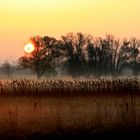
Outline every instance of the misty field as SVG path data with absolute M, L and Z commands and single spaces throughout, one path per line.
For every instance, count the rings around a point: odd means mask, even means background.
M 80 136 L 84 137 L 91 136 L 98 134 L 109 134 L 134 133 L 139 133 L 140 127 L 140 101 L 139 86 L 139 82 L 137 79 L 105 80 L 102 79 L 98 80 L 89 80 L 81 81 L 77 80 L 73 81 L 65 81 L 57 80 L 53 81 L 41 80 L 0 80 L 0 95 L 1 93 L 0 102 L 0 138 L 6 138 L 16 137 L 19 139 L 46 138 L 71 137 Z

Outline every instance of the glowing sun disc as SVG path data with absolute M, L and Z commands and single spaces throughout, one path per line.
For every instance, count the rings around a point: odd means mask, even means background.
M 34 48 L 33 44 L 29 43 L 30 44 L 26 44 L 24 48 L 25 52 L 28 53 L 32 53 L 33 52 L 35 48 Z

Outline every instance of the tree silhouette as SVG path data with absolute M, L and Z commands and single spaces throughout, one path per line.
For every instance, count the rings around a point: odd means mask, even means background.
M 87 68 L 90 68 L 90 74 L 94 74 L 98 79 L 101 75 L 110 75 L 113 77 L 118 77 L 127 61 L 127 54 L 128 52 L 126 44 L 124 46 L 124 44 L 122 45 L 119 39 L 117 40 L 111 35 L 107 35 L 105 39 L 101 38 L 97 38 L 93 39 L 94 38 L 90 37 L 90 41 L 88 41 L 87 49 L 86 50 L 88 55 L 87 59 L 88 58 L 87 64 L 88 64 Z M 88 38 L 89 40 L 89 37 Z
M 29 68 L 35 71 L 38 79 L 46 72 L 51 72 L 56 73 L 55 68 L 58 67 L 62 67 L 62 75 L 64 71 L 74 78 L 78 78 L 81 76 L 88 78 L 92 76 L 99 78 L 102 76 L 110 76 L 113 78 L 118 78 L 122 73 L 124 69 L 131 68 L 135 77 L 139 74 L 140 66 L 140 41 L 135 38 L 129 39 L 131 40 L 123 39 L 124 40 L 115 39 L 113 35 L 108 35 L 104 38 L 99 37 L 95 38 L 91 35 L 87 35 L 79 32 L 75 34 L 73 33 L 69 33 L 63 36 L 61 36 L 61 40 L 57 40 L 53 37 L 49 37 L 47 36 L 43 37 L 37 36 L 30 38 L 30 42 L 35 46 L 35 50 L 30 54 L 26 54 L 18 59 L 18 64 L 24 68 Z
M 14 67 L 8 62 L 10 61 L 6 61 L 2 64 L 1 68 L 3 72 L 7 75 L 8 79 L 11 77 L 14 70 Z
M 129 53 L 130 54 L 129 59 L 129 63 L 131 68 L 132 68 L 134 76 L 137 77 L 138 74 L 140 70 L 140 41 L 139 40 L 135 38 L 131 38 L 130 42 Z
M 65 52 L 65 56 L 66 60 L 63 66 L 63 69 L 67 69 L 67 71 L 68 71 L 70 75 L 72 75 L 73 78 L 78 78 L 81 74 L 82 76 L 83 70 L 83 62 L 85 61 L 84 56 L 83 48 L 85 43 L 85 38 L 84 34 L 80 33 L 77 33 L 75 36 L 73 33 L 69 33 L 65 36 L 62 36 L 63 47 Z
M 40 79 L 42 75 L 43 75 L 45 71 L 50 70 L 53 72 L 55 71 L 53 64 L 55 62 L 55 58 L 58 57 L 58 48 L 55 46 L 58 46 L 57 40 L 55 38 L 46 36 L 42 38 L 43 37 L 37 36 L 30 38 L 30 42 L 34 45 L 35 49 L 31 54 L 25 54 L 25 56 L 20 57 L 18 61 L 19 65 L 23 68 L 29 68 L 36 72 L 38 80 L 39 79 Z

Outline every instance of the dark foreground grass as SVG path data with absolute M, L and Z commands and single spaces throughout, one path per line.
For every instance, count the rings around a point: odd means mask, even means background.
M 140 133 L 138 132 L 136 132 L 132 133 L 132 131 L 128 132 L 129 131 L 122 132 L 124 133 L 116 133 L 112 132 L 104 133 L 82 133 L 82 132 L 79 134 L 71 134 L 73 133 L 68 134 L 64 132 L 61 132 L 61 134 L 54 133 L 48 134 L 43 134 L 36 132 L 30 135 L 25 135 L 18 133 L 20 134 L 9 134 L 7 133 L 0 136 L 0 139 L 3 140 L 75 140 L 73 139 L 80 140 L 78 139 L 83 140 L 95 140 L 93 139 L 97 140 L 101 139 L 105 140 L 103 139 L 113 140 L 117 140 L 124 139 L 122 140 L 129 139 L 133 140 L 137 139 L 136 140 L 140 139 Z
M 123 137 L 130 138 L 134 138 L 140 134 L 140 95 L 105 95 L 100 95 L 91 96 L 61 97 L 28 97 L 30 96 L 22 97 L 0 97 L 0 139 L 97 139 L 102 138 L 113 139 L 117 138 L 119 139 Z

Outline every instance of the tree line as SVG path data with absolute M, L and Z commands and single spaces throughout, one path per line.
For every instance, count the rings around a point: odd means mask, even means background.
M 133 75 L 136 77 L 138 76 L 140 69 L 140 40 L 135 38 L 128 39 L 126 38 L 122 40 L 116 38 L 112 35 L 108 35 L 104 38 L 100 37 L 96 38 L 91 35 L 78 32 L 79 33 L 73 34 L 75 33 L 69 33 L 63 36 L 59 40 L 53 37 L 45 36 L 44 37 L 36 36 L 30 38 L 29 41 L 34 45 L 35 49 L 32 53 L 28 54 L 27 53 L 23 56 L 18 59 L 18 63 L 19 67 L 32 69 L 36 74 L 38 79 L 42 77 L 44 73 L 49 72 L 47 71 L 57 74 L 56 68 L 61 67 L 61 74 L 66 73 L 74 78 L 84 77 L 88 78 L 92 76 L 99 78 L 102 76 L 110 76 L 116 78 L 121 75 L 123 71 L 127 69 L 131 69 Z

